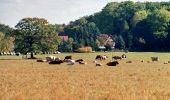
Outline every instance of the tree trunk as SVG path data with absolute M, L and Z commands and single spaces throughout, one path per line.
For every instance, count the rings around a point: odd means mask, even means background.
M 32 51 L 31 53 L 31 57 L 29 58 L 34 59 L 34 56 Z

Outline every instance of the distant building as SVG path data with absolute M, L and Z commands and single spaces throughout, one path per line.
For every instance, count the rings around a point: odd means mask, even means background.
M 104 42 L 102 46 L 101 44 L 98 48 L 101 50 L 105 50 L 107 48 L 104 46 L 109 45 L 113 51 L 114 47 L 115 49 L 115 43 L 111 37 L 112 36 L 104 35 L 105 37 L 104 36 L 105 40 Z
M 68 41 L 68 36 L 59 36 L 61 40 L 61 43 L 63 43 L 67 41 Z

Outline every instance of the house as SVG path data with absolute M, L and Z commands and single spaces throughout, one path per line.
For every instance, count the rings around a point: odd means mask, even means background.
M 61 43 L 63 43 L 67 41 L 68 41 L 68 36 L 59 36 L 61 40 Z
M 112 38 L 111 36 L 104 34 L 103 36 L 103 34 L 99 37 L 103 37 L 104 42 L 102 43 L 103 44 L 98 47 L 100 50 L 105 50 L 107 48 L 104 46 L 111 46 L 109 47 L 113 50 L 115 47 L 115 43 Z

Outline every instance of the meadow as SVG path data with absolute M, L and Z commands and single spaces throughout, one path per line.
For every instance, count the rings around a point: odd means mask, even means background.
M 114 55 L 120 55 L 124 52 L 111 52 L 103 53 L 105 52 L 99 53 L 68 53 L 56 54 L 54 55 L 63 59 L 67 55 L 72 55 L 73 59 L 77 59 L 81 58 L 86 60 L 87 64 L 85 65 L 80 65 L 77 63 L 74 65 L 68 65 L 64 63 L 60 65 L 50 65 L 46 62 L 42 63 L 39 63 L 34 60 L 26 60 L 21 57 L 11 56 L 0 56 L 0 100 L 170 100 L 170 64 L 164 64 L 165 61 L 170 61 L 170 53 L 152 52 L 132 52 L 126 53 L 128 58 L 119 61 L 119 65 L 115 67 L 110 67 L 105 64 L 113 59 L 110 58 Z M 97 54 L 106 55 L 110 57 L 105 61 L 99 61 L 99 63 L 104 64 L 100 67 L 96 67 L 93 62 Z M 147 61 L 151 61 L 150 56 L 158 56 L 161 60 L 157 62 L 152 62 L 148 63 Z M 49 55 L 35 55 L 39 58 L 44 58 Z M 125 63 L 131 59 L 132 63 Z M 142 59 L 145 62 L 141 62 Z

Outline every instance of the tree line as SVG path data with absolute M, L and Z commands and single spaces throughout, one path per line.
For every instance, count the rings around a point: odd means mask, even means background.
M 89 46 L 93 48 L 93 50 L 97 50 L 100 45 L 107 47 L 107 51 L 111 49 L 112 44 L 104 44 L 106 37 L 110 36 L 115 43 L 115 48 L 123 50 L 126 49 L 133 51 L 153 51 L 166 50 L 170 50 L 170 2 L 138 2 L 126 1 L 124 2 L 112 2 L 107 4 L 101 11 L 89 16 L 85 16 L 74 21 L 72 21 L 67 25 L 61 24 L 63 25 L 57 24 L 54 25 L 49 23 L 46 19 L 42 18 L 24 18 L 20 20 L 14 28 L 10 28 L 8 25 L 0 24 L 0 51 L 11 51 L 14 47 L 14 51 L 20 52 L 24 54 L 30 52 L 32 58 L 34 53 L 53 51 L 51 52 L 58 50 L 64 52 L 71 52 L 76 51 L 79 47 Z M 60 36 L 68 36 L 69 38 L 67 41 L 61 42 Z

